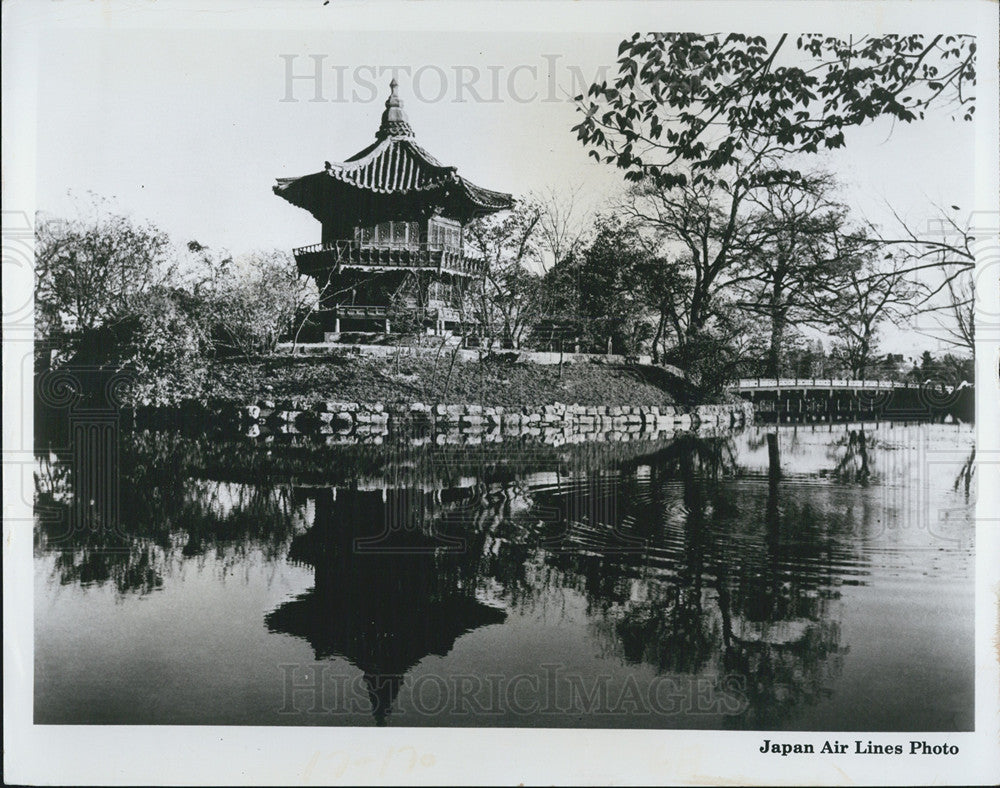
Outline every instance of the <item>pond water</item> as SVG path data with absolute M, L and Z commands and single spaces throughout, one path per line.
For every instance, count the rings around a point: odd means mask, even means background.
M 608 727 L 956 731 L 973 727 L 973 428 L 959 424 L 871 424 L 759 426 L 711 437 L 687 434 L 653 443 L 548 447 L 517 441 L 491 446 L 445 447 L 402 440 L 377 447 L 312 448 L 153 432 L 78 431 L 70 449 L 38 451 L 36 520 L 35 723 Z

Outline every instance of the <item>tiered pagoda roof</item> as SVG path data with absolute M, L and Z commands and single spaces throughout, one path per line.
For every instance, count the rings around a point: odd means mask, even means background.
M 463 221 L 512 207 L 513 201 L 510 194 L 483 188 L 458 175 L 456 167 L 444 165 L 415 142 L 414 135 L 397 93 L 397 82 L 393 78 L 375 142 L 342 163 L 325 162 L 324 171 L 296 178 L 278 178 L 273 192 L 291 203 L 308 211 L 322 222 L 328 217 L 332 205 L 356 204 L 362 200 L 369 201 L 377 195 L 416 199 L 422 203 L 440 207 L 445 214 Z

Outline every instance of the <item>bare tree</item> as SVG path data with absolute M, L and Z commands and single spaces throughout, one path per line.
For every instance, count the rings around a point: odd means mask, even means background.
M 915 291 L 904 262 L 888 253 L 879 261 L 873 250 L 869 248 L 859 252 L 856 262 L 846 274 L 839 297 L 823 306 L 823 313 L 831 334 L 839 340 L 834 352 L 842 357 L 854 377 L 864 378 L 877 351 L 880 326 L 887 321 L 900 323 L 908 316 Z
M 674 284 L 663 290 L 661 302 L 675 330 L 677 343 L 682 346 L 697 337 L 706 327 L 713 316 L 717 299 L 728 282 L 728 276 L 741 260 L 734 253 L 734 242 L 741 227 L 741 209 L 747 198 L 747 190 L 730 193 L 709 184 L 675 186 L 670 189 L 659 187 L 653 180 L 645 180 L 629 190 L 622 212 L 662 247 L 661 258 L 668 265 L 663 272 Z M 682 261 L 679 271 L 673 269 L 671 261 Z
M 951 206 L 950 212 L 939 206 L 935 206 L 935 217 L 929 221 L 926 231 L 919 231 L 890 208 L 897 224 L 896 232 L 888 232 L 869 224 L 869 235 L 882 246 L 890 247 L 905 264 L 909 275 L 919 281 L 918 306 L 934 308 L 930 301 L 948 289 L 949 285 L 975 268 L 974 236 L 968 222 L 961 222 L 953 215 L 961 210 L 958 206 Z M 940 274 L 940 279 L 933 279 L 932 274 Z
M 528 269 L 527 264 L 539 261 L 538 227 L 543 210 L 531 200 L 522 200 L 509 212 L 476 220 L 468 225 L 465 234 L 466 242 L 473 254 L 483 259 L 485 270 L 479 295 L 477 313 L 490 345 L 498 339 L 503 346 L 517 348 L 539 311 L 539 276 Z
M 817 324 L 824 320 L 821 304 L 834 298 L 850 260 L 841 238 L 850 234 L 847 208 L 834 199 L 835 182 L 829 174 L 813 173 L 795 185 L 780 184 L 753 194 L 750 198 L 755 208 L 738 240 L 741 269 L 727 283 L 736 289 L 738 306 L 768 321 L 770 335 L 765 374 L 781 378 L 787 329 L 790 325 Z
M 580 197 L 583 190 L 583 183 L 560 190 L 553 185 L 529 198 L 539 208 L 539 218 L 537 226 L 537 235 L 541 250 L 551 255 L 553 266 L 576 252 L 586 241 L 593 222 L 589 212 L 584 210 L 580 203 Z
M 914 300 L 911 309 L 913 316 L 927 314 L 935 318 L 942 331 L 941 338 L 953 345 L 966 348 L 974 355 L 974 301 L 975 239 L 969 221 L 958 221 L 956 216 L 961 208 L 952 205 L 950 211 L 935 205 L 935 215 L 924 232 L 920 232 L 893 211 L 897 226 L 895 233 L 885 232 L 870 224 L 869 231 L 879 244 L 893 250 L 913 283 Z
M 944 333 L 943 339 L 957 347 L 967 350 L 973 359 L 975 358 L 975 284 L 972 272 L 967 272 L 963 277 L 949 280 L 947 284 L 951 322 L 938 321 Z

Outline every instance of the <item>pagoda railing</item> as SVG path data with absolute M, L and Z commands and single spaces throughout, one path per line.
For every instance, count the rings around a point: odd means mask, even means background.
M 403 268 L 427 269 L 472 275 L 482 275 L 485 263 L 480 259 L 464 255 L 462 250 L 440 244 L 375 242 L 369 243 L 350 240 L 335 240 L 294 249 L 293 253 L 302 272 L 330 267 Z
M 347 319 L 361 319 L 378 320 L 387 319 L 395 315 L 404 316 L 416 320 L 444 320 L 452 322 L 461 322 L 462 318 L 460 311 L 454 307 L 444 306 L 425 307 L 407 306 L 392 308 L 382 305 L 341 304 L 331 308 L 315 310 L 312 314 L 314 318 L 322 322 L 326 316 Z

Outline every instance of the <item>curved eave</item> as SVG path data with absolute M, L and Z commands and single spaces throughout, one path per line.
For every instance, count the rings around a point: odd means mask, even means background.
M 291 203 L 308 211 L 316 218 L 329 217 L 336 206 L 357 202 L 368 202 L 373 198 L 424 200 L 430 206 L 437 207 L 453 216 L 466 220 L 512 207 L 513 201 L 511 194 L 486 189 L 476 185 L 458 175 L 456 168 L 444 165 L 410 138 L 389 138 L 380 140 L 359 152 L 346 161 L 328 165 L 324 171 L 296 178 L 280 178 L 274 187 L 274 192 Z
M 513 204 L 512 194 L 485 189 L 457 176 L 444 181 L 415 188 L 393 190 L 362 187 L 330 176 L 329 172 L 325 171 L 296 178 L 278 178 L 273 188 L 274 193 L 297 207 L 304 209 L 320 221 L 329 216 L 334 206 L 363 201 L 365 194 L 388 198 L 392 197 L 418 199 L 423 199 L 429 204 L 446 209 L 463 220 L 467 220 L 511 208 Z
M 322 222 L 327 212 L 327 207 L 333 197 L 330 188 L 330 179 L 325 171 L 295 178 L 278 178 L 272 188 L 273 192 L 293 205 L 308 211 L 318 220 Z
M 460 183 L 466 199 L 472 210 L 470 216 L 480 216 L 512 208 L 514 202 L 512 194 L 487 189 L 476 185 L 462 178 L 456 178 Z

